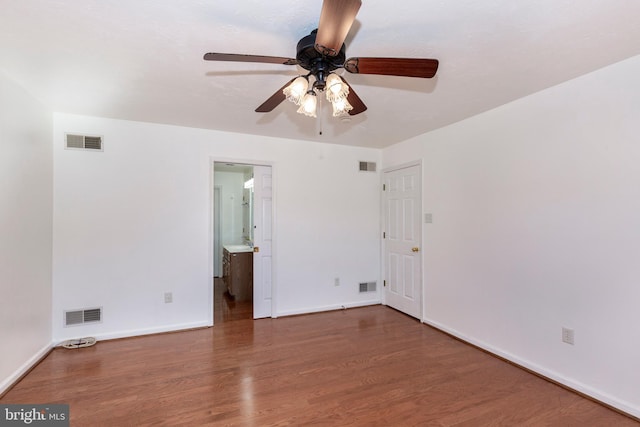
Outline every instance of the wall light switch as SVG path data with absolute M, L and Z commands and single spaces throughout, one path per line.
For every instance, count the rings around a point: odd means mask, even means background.
M 165 292 L 164 295 L 164 302 L 167 303 L 172 303 L 172 293 L 170 292 Z
M 432 223 L 433 221 L 433 217 L 431 213 L 425 213 L 424 216 L 424 222 L 427 223 Z

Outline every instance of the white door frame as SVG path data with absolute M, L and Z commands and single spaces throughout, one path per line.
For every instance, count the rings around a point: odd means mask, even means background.
M 222 228 L 221 221 L 222 223 L 220 206 L 221 200 L 221 187 L 216 185 L 214 188 L 213 204 L 214 208 L 213 220 L 213 242 L 214 248 L 213 252 L 214 256 L 214 261 L 213 276 L 215 277 L 216 270 L 221 275 L 216 277 L 221 277 L 222 267 L 220 260 L 222 258 L 218 256 L 222 250 L 221 237 L 221 232 Z M 217 223 L 215 220 L 217 216 Z
M 420 191 L 421 239 L 420 246 L 421 250 L 420 263 L 421 274 L 420 279 L 421 286 L 420 305 L 420 322 L 424 322 L 425 314 L 425 306 L 424 257 L 424 227 L 422 217 L 424 210 L 424 204 L 423 195 L 424 189 L 422 160 L 417 160 L 386 168 L 381 171 L 380 181 L 380 188 L 381 202 L 380 206 L 381 218 L 380 226 L 381 250 L 380 257 L 381 261 L 381 276 L 384 284 L 386 276 L 386 261 L 385 257 L 386 245 L 386 240 L 382 237 L 385 230 L 386 219 L 387 213 L 385 207 L 385 195 L 383 189 L 386 173 L 392 172 L 411 167 L 418 166 L 420 171 L 421 193 Z M 387 305 L 386 296 L 386 290 L 383 285 L 381 296 L 382 305 Z
M 209 215 L 209 258 L 208 305 L 209 309 L 208 326 L 213 326 L 214 311 L 214 291 L 213 287 L 214 275 L 214 214 L 214 207 L 213 209 L 215 186 L 214 172 L 215 163 L 227 163 L 244 164 L 252 166 L 271 166 L 272 174 L 272 270 L 271 279 L 272 289 L 271 293 L 272 297 L 272 318 L 277 318 L 277 282 L 276 278 L 277 252 L 276 248 L 277 244 L 276 197 L 277 199 L 277 174 L 275 163 L 261 160 L 236 158 L 218 157 L 209 156 L 210 171 L 209 200 L 208 199 Z

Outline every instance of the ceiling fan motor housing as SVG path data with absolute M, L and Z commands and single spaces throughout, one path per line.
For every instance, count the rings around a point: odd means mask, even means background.
M 346 48 L 343 43 L 339 52 L 334 56 L 328 56 L 324 55 L 315 48 L 315 44 L 317 28 L 299 41 L 297 45 L 297 53 L 296 58 L 300 66 L 310 72 L 317 79 L 313 86 L 320 90 L 324 90 L 326 76 L 332 71 L 338 68 L 342 68 L 346 58 L 345 52 Z

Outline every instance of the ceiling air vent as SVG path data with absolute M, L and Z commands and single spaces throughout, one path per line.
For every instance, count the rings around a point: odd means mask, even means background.
M 74 310 L 64 312 L 64 326 L 72 326 L 81 325 L 87 323 L 98 323 L 102 321 L 102 308 L 92 308 L 88 309 Z
M 375 292 L 376 290 L 376 282 L 362 282 L 364 283 L 359 283 L 359 291 L 360 293 L 369 292 Z
M 78 149 L 96 151 L 103 151 L 102 136 L 92 136 L 72 134 L 66 134 L 66 149 Z
M 377 163 L 373 162 L 360 161 L 359 164 L 359 171 L 375 172 L 376 170 L 376 164 Z

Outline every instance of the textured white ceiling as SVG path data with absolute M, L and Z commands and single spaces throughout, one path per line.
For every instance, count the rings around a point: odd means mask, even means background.
M 316 27 L 323 1 L 261 0 L 207 1 L 199 0 L 0 0 L 0 69 L 55 111 L 222 130 L 226 131 L 372 147 L 384 147 L 471 116 L 618 61 L 640 54 L 640 0 L 394 0 L 365 0 L 347 39 L 347 56 L 382 56 L 438 58 L 441 62 L 437 76 L 432 80 L 343 74 L 369 109 L 346 124 L 330 117 L 330 106 L 325 103 L 321 116 L 315 120 L 296 114 L 294 105 L 286 101 L 269 114 L 254 113 L 254 109 L 300 71 L 294 66 L 246 63 L 208 62 L 201 58 L 206 51 L 295 57 L 296 42 Z

